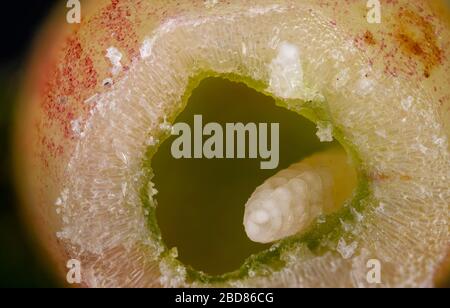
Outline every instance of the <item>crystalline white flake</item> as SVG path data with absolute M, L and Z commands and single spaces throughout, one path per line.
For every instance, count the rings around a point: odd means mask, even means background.
M 166 120 L 168 119 L 164 118 L 164 122 L 159 125 L 160 129 L 167 132 L 171 132 L 172 134 L 173 126 Z
M 344 259 L 349 259 L 353 256 L 355 252 L 357 247 L 358 247 L 358 243 L 356 242 L 355 241 L 348 245 L 347 244 L 345 240 L 346 239 L 341 238 L 338 243 L 337 250 L 341 255 Z
M 357 85 L 356 92 L 359 95 L 364 96 L 369 94 L 374 91 L 375 83 L 373 79 L 369 77 L 371 73 L 371 69 L 369 68 L 365 68 L 360 71 L 360 78 Z
M 358 93 L 361 95 L 366 95 L 373 91 L 373 82 L 371 79 L 367 78 L 363 78 L 359 81 L 359 85 Z
M 158 144 L 159 142 L 159 140 L 152 136 L 151 136 L 147 139 L 145 144 L 148 146 L 154 146 Z
M 433 135 L 433 143 L 437 145 L 441 146 L 445 145 L 446 141 L 446 137 L 445 136 L 443 137 L 439 137 L 435 135 L 434 137 Z
M 414 101 L 414 98 L 412 96 L 408 96 L 408 97 L 402 100 L 401 103 L 402 108 L 406 111 L 408 111 L 411 107 Z
M 152 181 L 151 183 L 150 181 L 149 186 L 148 192 L 150 197 L 152 198 L 158 194 L 158 190 L 155 187 L 155 185 Z
M 307 87 L 304 80 L 304 74 L 299 50 L 297 46 L 288 42 L 281 42 L 278 48 L 278 52 L 276 56 L 269 65 L 269 71 L 270 75 L 268 91 L 281 98 L 288 99 L 301 99 L 305 101 L 316 101 L 323 102 L 324 98 L 323 95 L 314 90 Z
M 59 206 L 57 207 L 63 206 L 65 205 L 68 198 L 69 191 L 67 190 L 69 189 L 64 189 L 61 193 L 60 198 L 59 196 L 55 202 L 55 206 Z
M 334 84 L 336 89 L 339 89 L 346 85 L 349 80 L 349 76 L 350 70 L 349 68 L 345 68 L 338 73 L 335 78 L 336 79 Z
M 55 205 L 56 206 L 61 206 L 63 203 L 62 199 L 60 197 L 56 200 Z
M 184 285 L 186 278 L 186 270 L 184 267 L 180 266 L 175 266 L 175 267 L 171 264 L 164 260 L 162 260 L 159 265 L 159 269 L 161 273 L 160 280 L 161 285 L 171 288 L 178 287 Z
M 72 121 L 71 122 L 71 128 L 73 133 L 77 136 L 81 136 L 82 134 L 81 123 L 81 119 L 77 119 Z
M 218 4 L 219 0 L 204 0 L 204 3 L 207 8 L 212 8 Z
M 355 209 L 352 206 L 351 211 L 353 215 L 359 223 L 360 222 L 363 220 L 364 216 Z
M 151 54 L 153 49 L 153 46 L 155 42 L 155 37 L 151 37 L 144 40 L 142 45 L 140 49 L 140 55 L 142 59 L 148 58 Z
M 112 70 L 112 74 L 115 75 L 117 75 L 122 70 L 122 66 L 121 61 L 123 56 L 121 52 L 116 48 L 115 47 L 111 47 L 107 49 L 107 53 L 106 56 L 111 62 L 113 66 Z
M 386 205 L 382 202 L 380 202 L 378 207 L 376 209 L 375 207 L 375 212 L 379 214 L 380 214 L 384 213 Z
M 316 134 L 320 141 L 323 142 L 332 142 L 333 140 L 333 127 L 331 123 L 327 122 L 319 122 L 317 125 L 317 132 Z

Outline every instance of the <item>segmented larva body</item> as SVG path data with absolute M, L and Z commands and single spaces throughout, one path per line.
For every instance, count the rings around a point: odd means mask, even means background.
M 262 185 L 257 188 L 247 203 L 244 218 L 244 224 L 248 237 L 253 241 L 263 243 L 273 242 L 300 232 L 308 228 L 317 216 L 324 212 L 324 208 L 328 208 L 332 207 L 334 201 L 332 195 L 333 180 L 329 171 L 321 167 L 316 168 L 310 165 L 306 162 L 301 162 L 293 165 L 287 169 L 285 169 L 270 178 Z

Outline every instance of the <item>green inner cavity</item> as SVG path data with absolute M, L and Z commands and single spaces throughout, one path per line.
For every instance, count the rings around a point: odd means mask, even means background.
M 276 101 L 264 91 L 266 86 L 235 76 L 217 76 L 206 74 L 192 81 L 186 93 L 184 110 L 170 118 L 172 123 L 184 122 L 193 127 L 193 119 L 196 114 L 202 115 L 204 124 L 214 121 L 223 125 L 229 122 L 280 123 L 280 164 L 276 170 L 259 170 L 260 159 L 173 159 L 170 149 L 174 136 L 161 136 L 163 141 L 158 148 L 149 148 L 144 166 L 149 182 L 153 181 L 158 192 L 153 202 L 148 196 L 148 184 L 142 188 L 142 202 L 149 211 L 149 225 L 152 236 L 166 251 L 160 257 L 167 263 L 186 268 L 188 282 L 207 283 L 220 283 L 248 277 L 250 272 L 261 276 L 280 269 L 285 265 L 280 256 L 304 243 L 318 255 L 328 250 L 321 245 L 322 240 L 337 240 L 344 233 L 340 221 L 355 222 L 350 208 L 361 212 L 369 195 L 368 182 L 360 167 L 360 161 L 353 148 L 345 139 L 338 127 L 334 126 L 334 136 L 337 141 L 332 143 L 321 143 L 316 136 L 316 122 L 321 121 L 332 121 L 323 103 L 292 101 Z M 325 217 L 325 223 L 317 223 L 305 234 L 288 238 L 271 245 L 262 245 L 251 242 L 246 236 L 242 222 L 245 204 L 255 188 L 277 172 L 304 158 L 332 146 L 343 146 L 352 160 L 359 175 L 359 184 L 352 198 L 338 213 Z M 172 253 L 175 246 L 178 254 Z

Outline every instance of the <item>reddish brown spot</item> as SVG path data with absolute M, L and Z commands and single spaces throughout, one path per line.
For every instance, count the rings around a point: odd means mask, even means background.
M 374 174 L 369 177 L 374 181 L 385 181 L 390 179 L 390 176 L 385 174 Z
M 371 33 L 368 29 L 368 31 L 366 31 L 363 37 L 364 38 L 364 42 L 368 45 L 375 45 L 376 43 L 375 39 L 372 33 L 372 31 Z
M 111 0 L 111 4 L 105 7 L 97 19 L 102 29 L 104 29 L 109 36 L 114 39 L 116 45 L 121 49 L 125 50 L 130 57 L 138 55 L 130 44 L 131 43 L 137 41 L 137 36 L 135 30 L 135 25 L 132 17 L 131 8 L 136 7 L 137 3 L 125 1 Z
M 450 278 L 448 274 L 449 272 L 450 274 L 450 249 L 447 249 L 447 255 L 438 267 L 435 272 L 434 281 L 437 287 L 444 288 L 448 288 L 449 285 L 450 287 Z
M 400 180 L 405 181 L 411 181 L 412 179 L 412 177 L 408 175 L 401 175 L 400 178 Z
M 88 93 L 96 87 L 98 80 L 98 75 L 91 58 L 83 49 L 75 31 L 67 40 L 63 50 L 64 54 L 61 62 L 54 67 L 49 73 L 49 77 L 42 105 L 48 119 L 47 125 L 51 125 L 55 123 L 59 123 L 65 138 L 73 138 L 71 127 L 71 122 L 75 117 L 80 107 L 80 103 L 87 98 Z
M 377 173 L 370 176 L 370 177 L 373 181 L 377 181 L 381 182 L 382 181 L 386 181 L 396 178 L 400 179 L 402 181 L 411 181 L 412 179 L 412 177 L 408 175 L 390 175 L 381 173 Z
M 400 45 L 401 52 L 410 58 L 420 62 L 423 67 L 423 74 L 427 79 L 430 75 L 432 70 L 441 62 L 443 53 L 437 45 L 437 39 L 435 34 L 433 25 L 423 17 L 412 11 L 408 10 L 402 10 L 399 14 L 398 22 L 396 32 L 394 37 Z

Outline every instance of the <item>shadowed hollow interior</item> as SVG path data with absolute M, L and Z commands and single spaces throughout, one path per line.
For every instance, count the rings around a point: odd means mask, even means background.
M 213 121 L 225 128 L 226 123 L 269 123 L 280 123 L 279 137 L 280 143 L 278 168 L 271 170 L 261 170 L 260 165 L 261 159 L 176 159 L 172 156 L 171 147 L 177 136 L 172 136 L 163 143 L 151 161 L 155 176 L 153 180 L 158 191 L 156 198 L 158 204 L 157 217 L 164 242 L 169 248 L 178 247 L 178 260 L 210 275 L 218 275 L 233 271 L 239 268 L 247 257 L 271 246 L 251 242 L 245 233 L 243 224 L 244 206 L 254 190 L 268 178 L 304 158 L 332 146 L 340 146 L 337 142 L 321 143 L 316 135 L 317 129 L 315 124 L 303 117 L 282 107 L 277 106 L 273 98 L 264 95 L 240 83 L 221 78 L 213 77 L 203 80 L 193 92 L 185 109 L 175 121 L 186 123 L 193 129 L 194 115 L 203 115 L 203 126 Z

